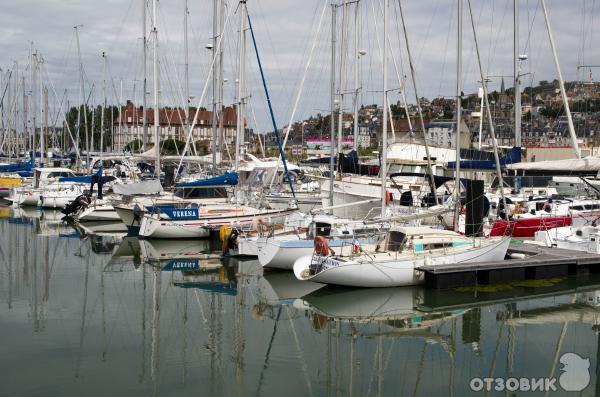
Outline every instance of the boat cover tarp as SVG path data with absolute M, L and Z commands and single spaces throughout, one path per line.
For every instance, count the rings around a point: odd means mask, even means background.
M 596 156 L 591 156 L 580 159 L 571 159 L 531 162 L 522 163 L 510 165 L 505 168 L 516 171 L 521 171 L 528 175 L 597 175 L 600 171 L 600 157 Z
M 70 177 L 60 177 L 59 179 L 59 183 L 79 183 L 83 184 L 92 183 L 94 175 L 98 177 L 102 175 L 103 169 L 101 166 L 100 168 L 95 174 L 89 175 L 78 176 Z
M 464 170 L 470 169 L 481 170 L 495 170 L 496 168 L 495 160 L 460 160 L 460 168 Z M 512 147 L 506 155 L 499 159 L 500 165 L 502 167 L 506 167 L 507 165 L 519 163 L 521 162 L 521 147 Z M 446 168 L 452 169 L 456 168 L 456 161 L 449 161 Z
M 238 181 L 238 177 L 237 173 L 233 172 L 229 172 L 212 178 L 193 180 L 195 181 L 177 183 L 175 186 L 177 187 L 192 188 L 208 187 L 217 186 L 222 186 L 226 185 L 233 186 L 237 185 Z
M 25 172 L 31 171 L 34 165 L 33 161 L 29 161 L 27 162 L 23 162 L 11 164 L 0 165 L 0 172 L 6 173 Z
M 128 196 L 139 195 L 156 194 L 162 192 L 163 188 L 158 179 L 154 179 L 130 183 L 115 183 L 112 188 L 113 192 L 119 194 Z

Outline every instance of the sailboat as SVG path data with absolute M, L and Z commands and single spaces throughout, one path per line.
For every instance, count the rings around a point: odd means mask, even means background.
M 504 258 L 510 242 L 509 238 L 492 238 L 486 239 L 466 237 L 456 232 L 426 227 L 394 227 L 389 233 L 380 252 L 364 253 L 342 257 L 323 255 L 328 252 L 328 247 L 321 249 L 312 256 L 304 256 L 296 261 L 293 269 L 297 278 L 301 280 L 356 287 L 387 287 L 417 285 L 424 283 L 424 274 L 418 270 L 420 266 L 492 261 Z

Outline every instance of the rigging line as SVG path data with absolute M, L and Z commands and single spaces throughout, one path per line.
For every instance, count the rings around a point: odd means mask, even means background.
M 122 41 L 120 40 L 122 32 L 126 22 L 130 19 L 129 15 L 131 11 L 134 0 L 130 0 L 129 4 L 124 14 L 116 34 L 113 39 L 108 50 L 110 53 L 114 49 L 117 42 L 122 43 Z
M 77 146 L 68 122 L 66 113 L 63 107 L 62 101 L 59 105 L 60 112 L 63 116 L 64 125 L 66 128 L 76 153 L 76 158 L 79 159 L 80 155 L 79 149 Z M 58 96 L 51 78 L 46 68 L 45 63 L 43 63 L 42 68 L 46 70 L 47 80 L 49 83 L 53 94 L 56 100 Z
M 540 2 L 536 1 L 536 6 L 533 17 L 530 24 L 529 25 L 528 34 L 526 42 L 524 49 L 524 53 L 527 53 L 527 51 L 529 47 L 534 24 L 538 11 L 539 7 L 539 3 Z
M 262 7 L 261 1 L 257 1 L 256 3 L 258 7 L 258 16 L 264 18 L 265 22 L 259 25 L 262 27 L 267 39 L 266 42 L 271 51 L 269 53 L 273 60 L 273 65 L 286 65 L 277 55 L 282 51 L 276 51 L 270 30 L 271 23 L 268 23 L 264 17 L 265 13 Z M 290 109 L 292 104 L 291 100 L 293 92 L 289 92 L 293 86 L 285 84 L 280 89 L 283 93 L 283 98 L 279 98 L 278 103 L 286 101 L 286 109 Z M 276 68 L 272 68 L 273 72 L 278 74 L 280 81 L 286 81 L 288 74 L 284 75 L 282 66 Z M 297 81 L 301 69 L 299 64 L 294 74 Z M 306 48 L 305 46 L 304 53 L 305 55 Z M 260 43 L 263 43 L 262 39 Z
M 505 5 L 500 22 L 498 26 L 497 32 L 495 36 L 495 40 L 493 40 L 494 35 L 492 30 L 490 37 L 490 44 L 488 48 L 493 48 L 488 54 L 488 58 L 486 68 L 489 71 L 497 53 L 497 49 L 500 38 L 500 33 L 502 33 L 502 29 L 504 26 L 504 21 L 508 11 L 508 3 L 505 3 Z M 493 41 L 493 46 L 492 44 Z
M 452 7 L 451 12 L 450 18 L 448 18 L 448 28 L 446 36 L 446 40 L 444 48 L 444 53 L 442 65 L 441 78 L 439 79 L 438 94 L 437 96 L 440 97 L 442 96 L 442 86 L 446 80 L 444 77 L 446 76 L 446 71 L 445 73 L 447 56 L 448 52 L 449 42 L 451 36 L 450 32 L 452 29 L 454 18 L 455 7 Z
M 281 152 L 279 159 L 276 165 L 275 171 L 271 180 L 270 185 L 272 187 L 279 168 L 279 162 L 283 161 L 285 166 L 285 156 L 284 152 L 296 113 L 303 91 L 304 86 L 313 57 L 315 48 L 316 47 L 323 23 L 328 4 L 328 0 L 323 0 L 323 7 L 321 13 L 317 30 L 315 34 L 314 38 L 306 64 L 294 103 L 288 124 L 285 133 L 283 142 L 280 148 Z M 269 103 L 270 108 L 270 99 L 268 98 Z M 258 59 L 258 51 L 256 48 L 257 54 Z M 275 125 L 272 126 L 276 129 Z
M 251 36 L 255 51 L 258 65 L 269 110 L 276 141 L 280 151 L 281 156 L 281 160 L 283 164 L 285 173 L 290 187 L 293 198 L 296 199 L 296 196 L 292 181 L 289 173 L 285 156 L 285 152 L 284 152 L 276 123 L 271 100 L 267 86 L 266 80 L 263 69 L 251 21 L 249 14 L 246 9 L 246 13 Z
M 205 97 L 211 78 L 214 65 L 220 51 L 224 34 L 223 34 L 229 22 L 230 18 L 232 14 L 233 7 L 228 7 L 229 11 L 226 18 L 220 35 L 217 41 L 217 46 L 214 52 L 209 70 L 199 101 L 194 117 L 188 132 L 187 131 L 186 143 L 177 168 L 178 170 L 181 166 L 189 145 L 191 137 L 191 132 L 194 128 L 196 126 L 200 109 Z

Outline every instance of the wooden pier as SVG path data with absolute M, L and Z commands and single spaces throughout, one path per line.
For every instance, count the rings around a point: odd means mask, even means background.
M 417 268 L 425 273 L 425 285 L 430 288 L 441 289 L 462 287 L 480 284 L 493 284 L 513 281 L 543 279 L 554 277 L 559 277 L 582 273 L 600 271 L 600 255 L 587 252 L 545 247 L 533 244 L 521 243 L 511 243 L 507 255 L 508 259 L 490 262 L 476 262 L 460 264 L 436 265 L 428 265 Z M 523 254 L 526 258 L 518 259 L 511 259 L 511 254 Z

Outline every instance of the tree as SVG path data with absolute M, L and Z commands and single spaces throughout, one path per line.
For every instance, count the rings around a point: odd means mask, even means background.
M 141 153 L 143 150 L 143 143 L 140 139 L 135 139 L 127 144 L 124 149 L 124 150 L 129 152 L 132 153 Z

